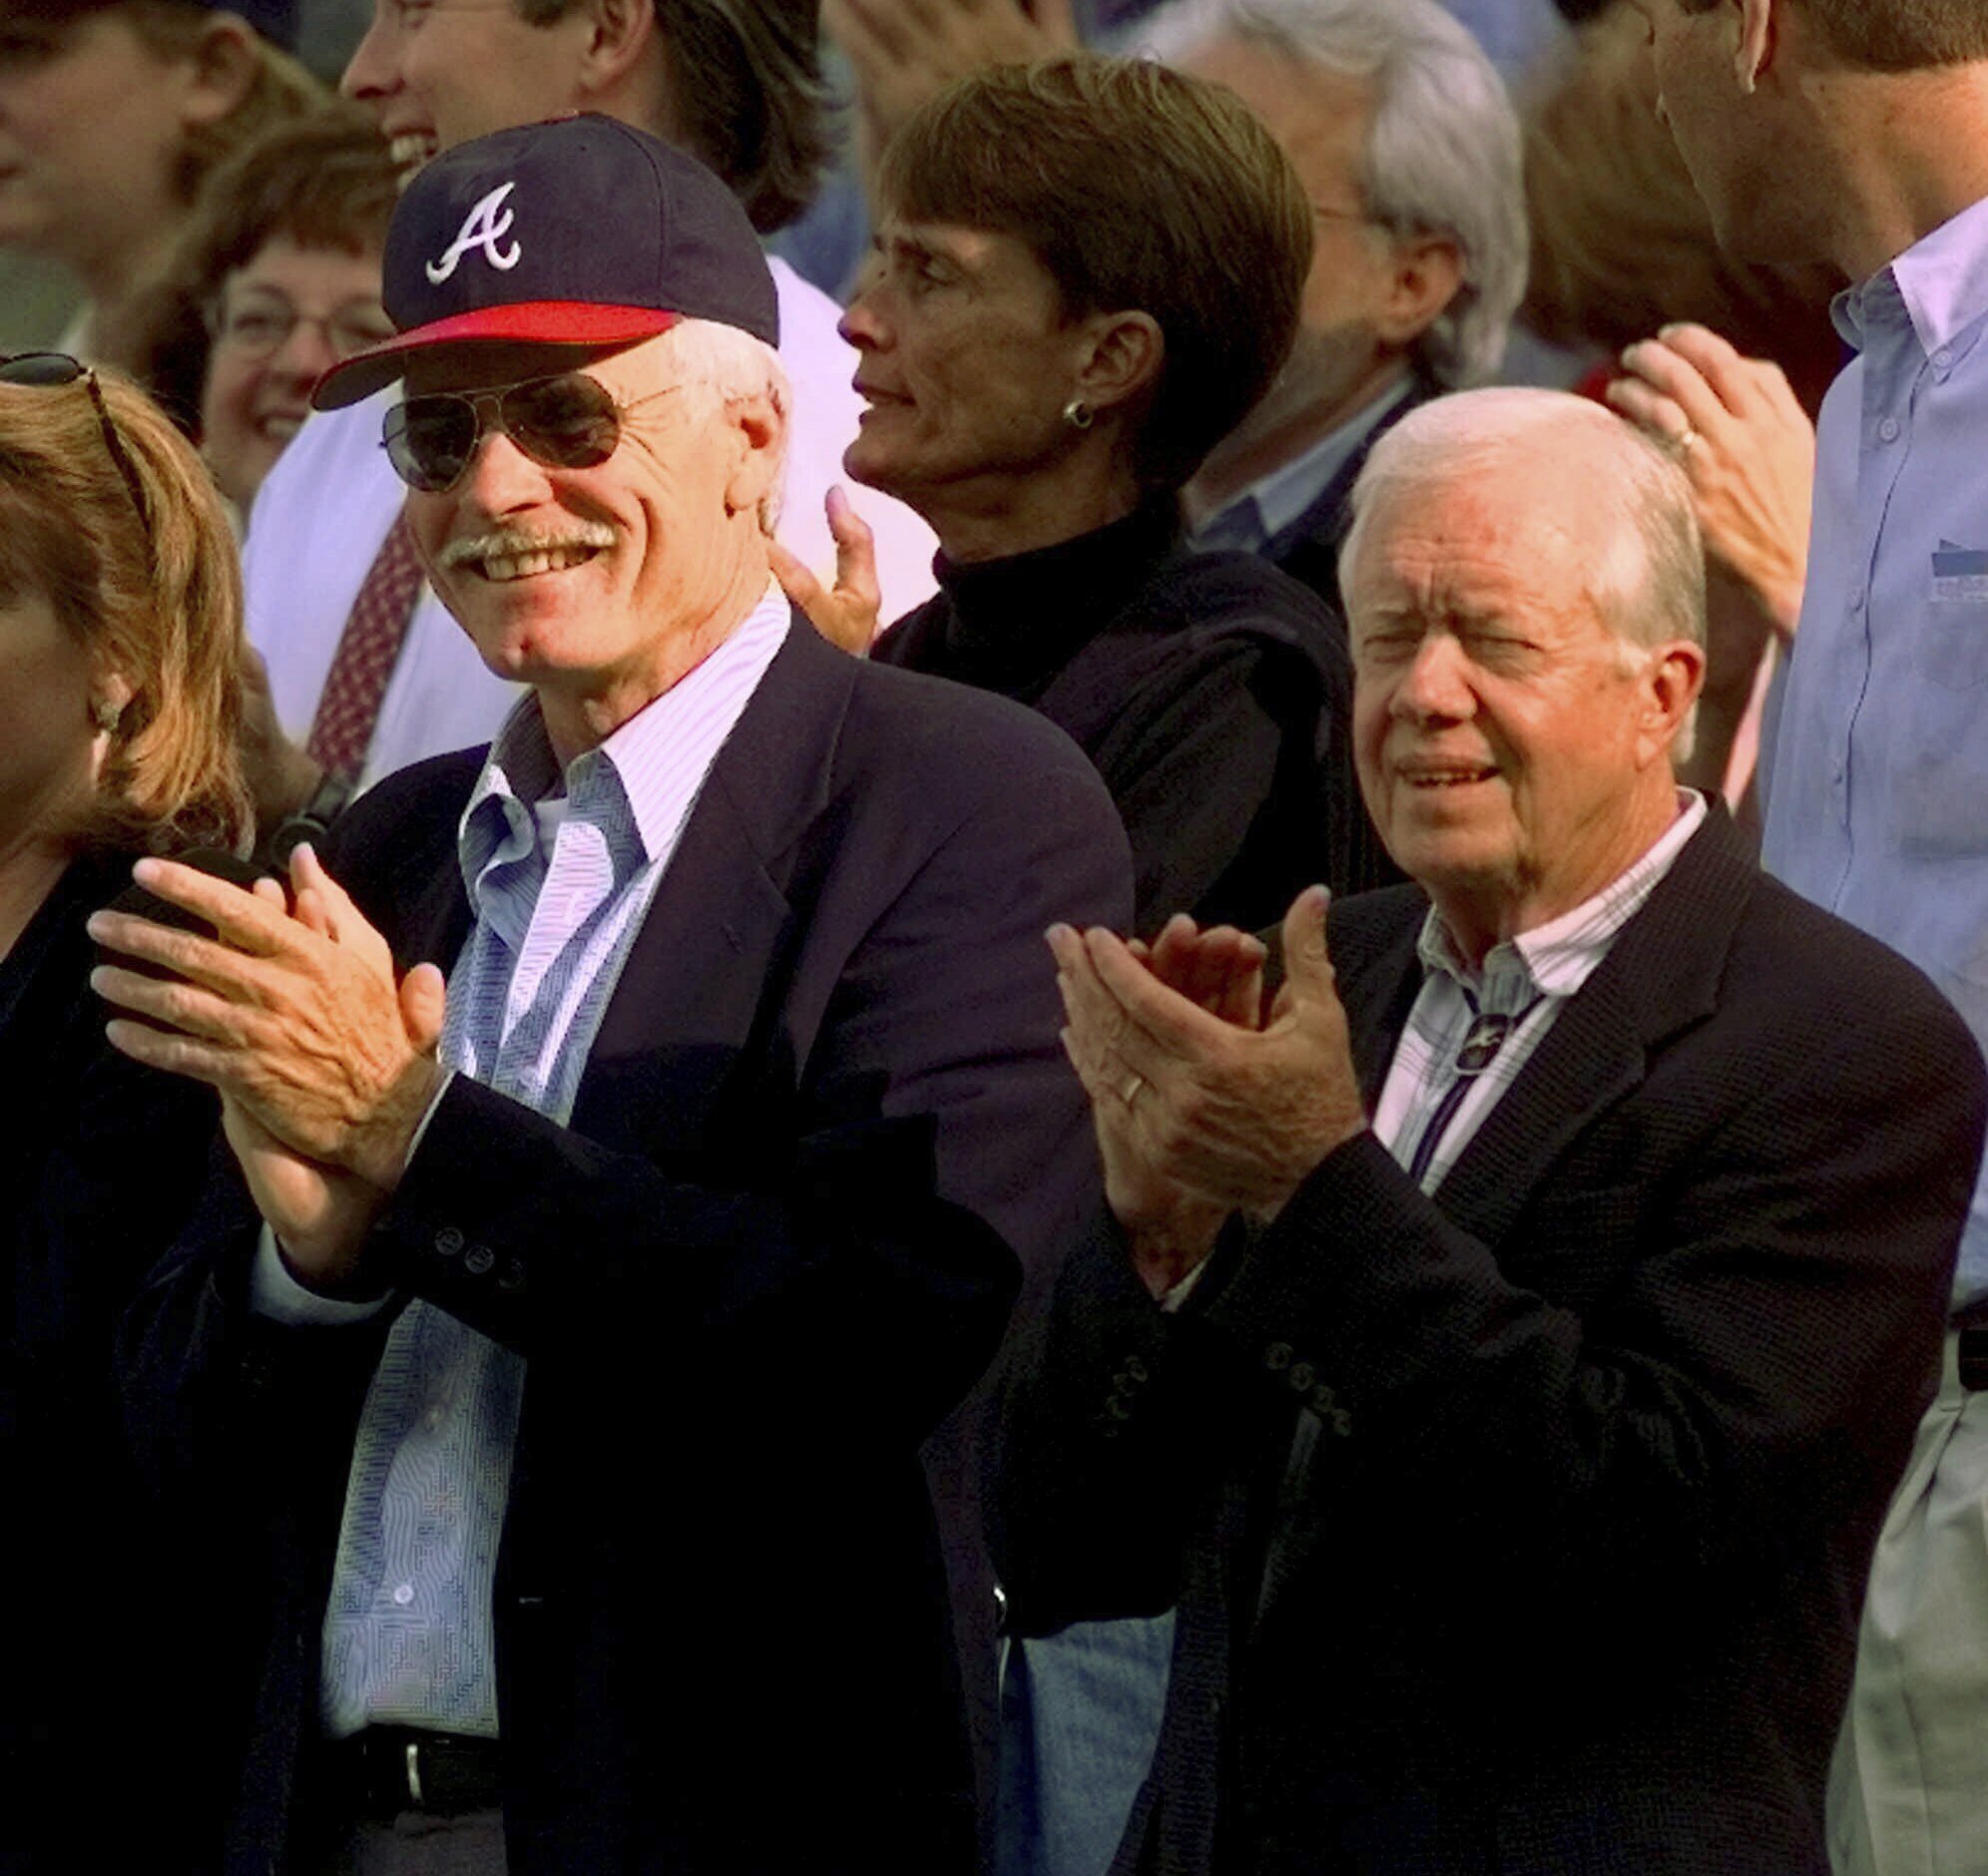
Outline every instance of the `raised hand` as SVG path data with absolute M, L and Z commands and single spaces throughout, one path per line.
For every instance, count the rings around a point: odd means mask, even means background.
M 836 571 L 833 589 L 826 588 L 806 564 L 778 541 L 769 542 L 769 562 L 788 600 L 803 613 L 821 636 L 844 651 L 862 657 L 877 633 L 881 601 L 871 530 L 856 512 L 845 491 L 838 485 L 829 488 L 825 502 L 827 524 L 836 548 Z
M 1287 977 L 1260 1029 L 1232 1021 L 1168 984 L 1123 941 L 1107 931 L 1054 927 L 1049 934 L 1067 1019 L 1063 1042 L 1093 1104 L 1106 1171 L 1108 1199 L 1132 1238 L 1135 1262 L 1156 1294 L 1163 1274 L 1175 1280 L 1212 1246 L 1220 1221 L 1235 1209 L 1271 1218 L 1324 1155 L 1366 1126 L 1325 941 L 1326 893 L 1311 887 L 1294 902 L 1283 923 Z M 1225 975 L 1219 998 L 1242 999 L 1247 973 Z
M 1011 0 L 823 0 L 820 25 L 849 61 L 857 81 L 857 105 L 866 159 L 872 159 L 906 118 L 952 82 L 988 65 L 1031 62 L 1079 47 L 1071 0 L 1038 0 L 1031 9 Z
M 1624 377 L 1610 384 L 1605 394 L 1612 406 L 1659 442 L 1675 450 L 1692 485 L 1708 552 L 1759 607 L 1783 645 L 1794 636 L 1804 591 L 1816 446 L 1814 428 L 1777 365 L 1744 357 L 1723 337 L 1700 325 L 1677 324 L 1623 352 Z

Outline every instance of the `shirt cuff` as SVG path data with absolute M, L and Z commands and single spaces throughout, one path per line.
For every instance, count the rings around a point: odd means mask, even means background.
M 446 1071 L 410 1139 L 402 1170 L 411 1163 L 416 1154 L 432 1120 L 458 1071 L 452 1069 Z
M 252 1312 L 288 1325 L 341 1326 L 363 1321 L 377 1315 L 395 1299 L 391 1294 L 355 1302 L 324 1296 L 299 1283 L 284 1264 L 272 1227 L 262 1224 L 249 1279 L 249 1302 Z
M 1163 1313 L 1175 1313 L 1184 1305 L 1207 1268 L 1209 1259 L 1205 1257 L 1182 1278 L 1164 1292 L 1158 1301 Z

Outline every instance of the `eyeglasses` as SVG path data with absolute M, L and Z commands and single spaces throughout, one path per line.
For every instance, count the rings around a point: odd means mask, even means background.
M 102 395 L 95 371 L 69 354 L 47 351 L 15 354 L 0 359 L 0 384 L 58 388 L 82 381 L 87 387 L 108 453 L 125 484 L 148 540 L 152 540 L 152 523 L 141 480 Z
M 425 394 L 408 397 L 385 413 L 383 441 L 391 463 L 404 482 L 419 492 L 442 493 L 454 488 L 468 470 L 484 438 L 493 429 L 501 431 L 529 458 L 547 468 L 590 468 L 606 462 L 619 446 L 625 414 L 638 405 L 682 387 L 676 386 L 621 404 L 600 381 L 576 371 L 479 392 Z
M 334 358 L 340 361 L 392 337 L 394 329 L 377 302 L 355 301 L 325 316 L 304 314 L 283 294 L 262 293 L 240 299 L 223 298 L 208 305 L 206 319 L 212 339 L 247 358 L 267 358 L 284 345 L 299 324 L 319 327 Z

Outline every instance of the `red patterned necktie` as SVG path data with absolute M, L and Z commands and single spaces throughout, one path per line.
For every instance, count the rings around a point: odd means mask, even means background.
M 360 587 L 331 662 L 305 746 L 307 753 L 332 774 L 354 779 L 364 766 L 384 694 L 409 627 L 423 575 L 403 509 L 398 513 Z

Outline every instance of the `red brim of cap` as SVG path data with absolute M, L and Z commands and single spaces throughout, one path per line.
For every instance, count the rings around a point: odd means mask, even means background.
M 486 343 L 570 345 L 594 348 L 635 344 L 671 329 L 683 315 L 653 308 L 566 301 L 531 301 L 490 307 L 418 326 L 333 365 L 319 378 L 310 397 L 314 409 L 340 409 L 364 399 L 404 374 L 408 355 L 444 345 Z

